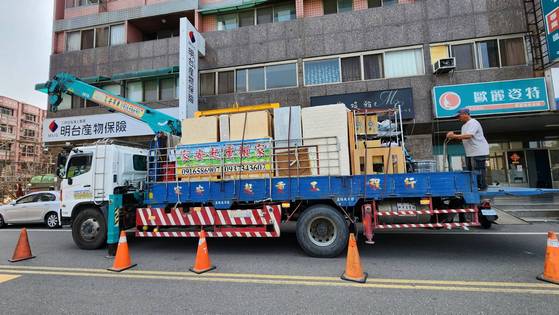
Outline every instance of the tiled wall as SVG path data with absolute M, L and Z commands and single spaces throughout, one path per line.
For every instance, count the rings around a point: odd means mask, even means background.
M 306 0 L 308 1 L 304 1 L 304 6 L 303 4 L 304 10 L 304 17 L 308 17 L 319 16 L 323 15 L 323 5 L 322 0 Z

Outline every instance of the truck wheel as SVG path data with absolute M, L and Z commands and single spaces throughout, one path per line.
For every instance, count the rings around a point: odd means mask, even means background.
M 59 227 L 59 221 L 58 214 L 55 212 L 50 212 L 46 214 L 45 217 L 44 221 L 48 228 L 50 229 L 54 229 Z
M 100 248 L 106 244 L 107 236 L 107 228 L 106 221 L 101 211 L 94 208 L 87 208 L 78 213 L 72 224 L 72 236 L 75 243 L 81 249 L 91 250 Z
M 296 230 L 296 234 L 298 242 L 302 249 L 310 256 L 326 258 L 335 257 L 339 256 L 347 246 L 348 238 L 348 227 L 344 218 L 335 208 L 327 205 L 315 205 L 304 211 L 297 221 Z
M 479 215 L 479 220 L 480 226 L 484 229 L 490 229 L 492 225 L 492 222 L 488 220 L 485 216 L 481 215 L 481 212 Z

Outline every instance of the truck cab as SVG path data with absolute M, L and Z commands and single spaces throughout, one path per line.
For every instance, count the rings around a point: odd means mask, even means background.
M 63 224 L 71 223 L 74 241 L 78 247 L 85 249 L 94 249 L 102 246 L 106 243 L 107 227 L 107 208 L 110 195 L 123 192 L 138 191 L 147 177 L 147 150 L 134 147 L 114 144 L 107 141 L 102 141 L 92 145 L 72 148 L 66 158 L 65 166 L 61 172 L 61 215 Z

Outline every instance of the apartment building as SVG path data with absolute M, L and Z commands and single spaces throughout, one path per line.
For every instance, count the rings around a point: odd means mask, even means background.
M 341 102 L 352 108 L 369 108 L 401 105 L 408 148 L 417 159 L 442 158 L 444 133 L 461 127 L 445 112 L 459 105 L 463 93 L 476 94 L 475 104 L 506 108 L 512 101 L 526 105 L 522 110 L 501 109 L 490 111 L 485 107 L 477 113 L 491 144 L 490 172 L 491 182 L 511 185 L 548 187 L 559 184 L 559 143 L 556 136 L 559 130 L 559 118 L 541 80 L 541 43 L 533 29 L 531 6 L 540 11 L 539 0 L 348 0 L 234 1 L 212 0 L 191 1 L 163 0 L 56 0 L 50 73 L 67 71 L 112 92 L 157 108 L 169 108 L 171 112 L 178 105 L 179 19 L 186 16 L 205 38 L 207 53 L 199 62 L 199 109 L 226 108 L 236 103 L 243 105 L 278 102 L 283 106 L 295 105 L 308 106 Z M 92 120 L 107 111 L 79 98 L 67 98 L 56 113 L 48 113 L 49 119 L 71 123 Z M 448 146 L 450 164 L 458 168 L 463 151 L 460 143 Z M 453 71 L 435 71 L 434 64 L 445 59 L 454 59 Z M 115 133 L 98 135 L 141 139 L 145 132 Z M 74 137 L 70 134 L 63 140 L 90 141 L 93 137 L 80 137 L 79 129 Z M 61 142 L 51 141 L 50 146 Z

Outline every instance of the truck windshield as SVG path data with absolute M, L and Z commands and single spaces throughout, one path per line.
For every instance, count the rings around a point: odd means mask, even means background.
M 68 168 L 66 174 L 67 178 L 75 177 L 88 172 L 91 168 L 91 164 L 92 156 L 90 155 L 74 155 L 70 160 L 68 164 Z

